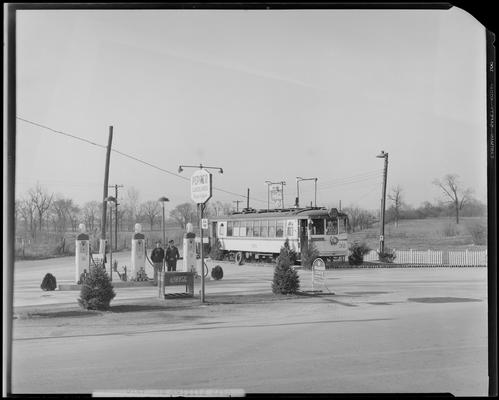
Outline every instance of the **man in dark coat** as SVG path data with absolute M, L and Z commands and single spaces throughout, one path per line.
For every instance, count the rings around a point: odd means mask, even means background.
M 176 271 L 176 267 L 177 261 L 180 257 L 178 249 L 175 245 L 174 247 L 174 241 L 170 239 L 169 243 L 168 248 L 167 246 L 165 257 L 167 265 L 167 269 L 169 272 L 172 271 Z
M 156 248 L 154 248 L 151 254 L 151 261 L 153 262 L 154 266 L 154 281 L 157 282 L 158 274 L 159 272 L 160 274 L 163 269 L 163 264 L 165 256 L 165 254 L 164 250 L 161 246 L 161 242 L 158 241 L 156 244 Z

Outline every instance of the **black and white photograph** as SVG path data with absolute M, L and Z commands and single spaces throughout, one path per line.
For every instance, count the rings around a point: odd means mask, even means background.
M 495 269 L 495 250 L 490 247 L 491 175 L 495 168 L 495 138 L 489 128 L 488 49 L 492 33 L 467 10 L 454 6 L 381 8 L 231 7 L 98 7 L 83 3 L 78 6 L 20 7 L 15 10 L 15 41 L 8 41 L 8 52 L 15 55 L 8 129 L 3 138 L 14 151 L 12 162 L 11 265 L 4 260 L 4 292 L 10 293 L 4 315 L 8 395 L 87 394 L 102 397 L 239 397 L 262 394 L 451 394 L 457 396 L 487 396 L 493 393 L 491 351 L 490 267 Z

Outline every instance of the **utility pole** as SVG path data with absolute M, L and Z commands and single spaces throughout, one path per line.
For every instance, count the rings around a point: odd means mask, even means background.
M 240 202 L 243 202 L 240 200 L 235 200 L 237 201 L 233 201 L 233 203 L 236 203 L 236 212 L 238 212 L 238 206 Z
M 105 172 L 104 176 L 103 197 L 103 207 L 101 225 L 101 236 L 99 254 L 106 254 L 105 244 L 106 246 L 106 225 L 107 205 L 107 201 L 105 200 L 108 196 L 108 183 L 109 173 L 110 157 L 112 141 L 113 133 L 113 126 L 109 126 L 109 132 L 107 149 L 106 154 Z
M 118 228 L 118 205 L 121 203 L 118 203 L 118 188 L 122 188 L 125 186 L 123 185 L 119 185 L 115 184 L 117 185 L 112 186 L 114 185 L 109 186 L 109 188 L 115 188 L 115 197 L 116 201 L 115 206 L 115 231 L 114 250 L 117 251 Z
M 388 155 L 388 154 L 381 150 L 381 153 L 375 157 L 380 158 L 384 158 L 383 186 L 382 188 L 381 209 L 380 237 L 379 254 L 384 253 L 384 236 L 385 214 L 386 188 L 387 182 Z
M 247 192 L 247 209 L 249 209 L 249 202 L 250 190 L 248 187 Z

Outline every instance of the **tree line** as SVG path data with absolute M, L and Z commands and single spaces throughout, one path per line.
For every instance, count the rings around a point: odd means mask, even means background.
M 80 223 L 84 223 L 88 232 L 100 232 L 103 202 L 95 201 L 89 201 L 79 206 L 73 199 L 67 198 L 59 194 L 50 193 L 38 183 L 34 188 L 29 189 L 23 197 L 16 199 L 15 206 L 16 231 L 29 233 L 32 238 L 36 238 L 37 234 L 44 232 L 64 233 L 68 231 L 77 232 Z M 117 213 L 112 209 L 113 226 L 117 215 L 118 227 L 119 231 L 133 231 L 136 223 L 141 223 L 144 229 L 153 230 L 160 230 L 162 226 L 162 206 L 158 201 L 148 200 L 143 202 L 139 202 L 139 193 L 133 186 L 126 193 L 123 199 L 118 201 Z M 198 225 L 197 205 L 193 203 L 187 202 L 178 205 L 165 214 L 165 225 L 185 228 L 188 222 Z M 228 203 L 217 201 L 208 202 L 205 212 L 207 218 L 232 212 L 232 206 Z
M 69 231 L 76 232 L 80 223 L 84 223 L 88 232 L 100 232 L 103 202 L 91 201 L 78 205 L 74 200 L 58 194 L 50 193 L 39 184 L 33 188 L 29 189 L 26 194 L 15 202 L 16 230 L 30 233 L 34 239 L 39 232 L 44 231 L 62 233 Z M 387 208 L 385 218 L 386 223 L 393 222 L 396 226 L 402 219 L 416 219 L 453 216 L 458 224 L 461 216 L 486 216 L 487 206 L 472 196 L 472 190 L 463 188 L 457 175 L 449 174 L 432 183 L 442 190 L 442 198 L 435 203 L 425 201 L 416 209 L 404 201 L 404 189 L 399 185 L 391 188 L 387 195 Z M 119 231 L 133 231 L 135 223 L 142 223 L 146 230 L 160 230 L 162 225 L 162 206 L 158 201 L 148 200 L 140 203 L 138 190 L 130 186 L 126 192 L 124 198 L 118 201 L 117 221 Z M 186 202 L 176 206 L 165 215 L 166 225 L 179 227 L 185 229 L 188 222 L 198 226 L 198 215 L 196 203 Z M 342 209 L 349 217 L 349 230 L 353 232 L 369 228 L 380 220 L 375 212 L 353 206 Z M 209 201 L 205 211 L 206 218 L 229 214 L 233 209 L 231 204 L 218 201 Z M 113 209 L 113 220 L 115 220 L 115 210 Z

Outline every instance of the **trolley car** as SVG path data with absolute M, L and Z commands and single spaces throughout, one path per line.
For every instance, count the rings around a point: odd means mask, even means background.
M 224 256 L 234 260 L 241 265 L 245 260 L 277 257 L 286 239 L 288 239 L 290 248 L 296 251 L 300 260 L 302 250 L 312 241 L 319 253 L 319 257 L 325 260 L 345 260 L 348 254 L 348 216 L 334 208 L 328 209 L 321 207 L 263 210 L 246 209 L 226 216 L 215 217 L 210 219 L 209 235 L 212 246 L 216 239 L 218 239 Z

